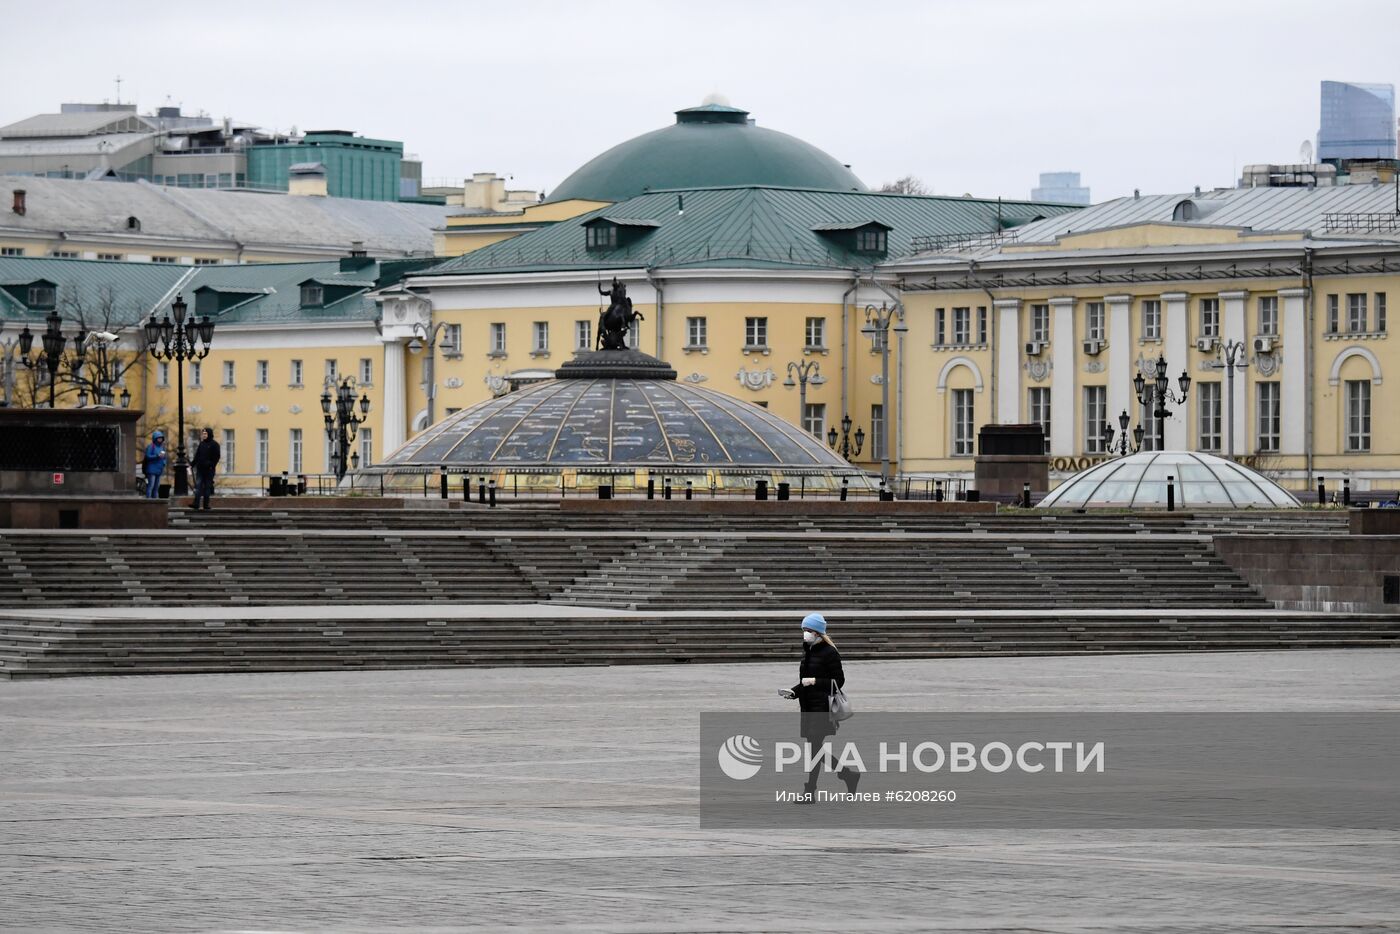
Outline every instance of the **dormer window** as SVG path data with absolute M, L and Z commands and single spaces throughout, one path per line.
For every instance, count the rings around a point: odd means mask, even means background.
M 56 300 L 56 291 L 54 286 L 48 285 L 32 285 L 28 287 L 26 304 L 32 310 L 51 310 L 55 308 Z
M 321 307 L 324 303 L 324 290 L 322 286 L 318 284 L 303 284 L 301 287 L 301 307 Z
M 129 230 L 139 232 L 141 229 L 141 223 L 138 217 L 132 216 L 128 216 L 126 223 L 126 228 Z
M 856 251 L 864 253 L 883 253 L 887 251 L 887 232 L 877 227 L 871 227 L 857 232 Z
M 587 243 L 587 248 L 593 250 L 614 249 L 617 245 L 617 226 L 609 224 L 598 224 L 600 225 L 589 226 L 586 231 Z

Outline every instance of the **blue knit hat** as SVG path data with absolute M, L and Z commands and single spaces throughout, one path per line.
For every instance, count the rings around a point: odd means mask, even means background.
M 816 632 L 821 634 L 825 634 L 827 629 L 827 622 L 821 614 L 814 612 L 806 615 L 802 622 L 802 628 Z

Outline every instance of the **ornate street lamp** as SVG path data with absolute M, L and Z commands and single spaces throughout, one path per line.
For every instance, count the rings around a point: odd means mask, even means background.
M 188 468 L 184 419 L 183 388 L 183 361 L 188 360 L 202 360 L 210 351 L 215 323 L 206 315 L 201 320 L 195 315 L 186 320 L 188 307 L 179 294 L 170 308 L 173 313 L 157 323 L 154 315 L 144 326 L 150 354 L 157 360 L 175 361 L 177 365 L 177 392 L 178 440 L 174 490 L 176 496 L 188 495 Z
M 1168 404 L 1180 406 L 1185 403 L 1191 382 L 1190 378 L 1184 368 L 1178 380 L 1179 394 L 1170 391 L 1167 373 L 1168 364 L 1160 353 L 1155 365 L 1155 378 L 1152 383 L 1148 383 L 1141 371 L 1135 376 L 1133 382 L 1138 401 L 1146 410 L 1149 406 L 1156 420 L 1157 430 L 1156 450 L 1165 450 L 1165 420 L 1170 414 Z
M 1207 365 L 1214 369 L 1225 369 L 1227 377 L 1227 456 L 1233 458 L 1234 454 L 1235 421 L 1234 416 L 1234 383 L 1236 370 L 1248 369 L 1249 362 L 1245 356 L 1246 344 L 1242 341 L 1231 339 L 1220 346 L 1220 359 Z
M 787 377 L 784 381 L 784 386 L 790 388 L 794 386 L 799 386 L 799 425 L 803 425 L 806 418 L 806 395 L 809 379 L 813 384 L 819 385 L 825 381 L 820 375 L 820 362 L 813 360 L 805 361 L 789 362 L 787 366 Z
M 328 376 L 320 399 L 327 437 L 335 446 L 332 453 L 333 464 L 338 482 L 343 479 L 348 469 L 357 469 L 360 461 L 358 453 L 351 453 L 351 446 L 357 434 L 358 425 L 365 421 L 370 410 L 370 401 L 366 394 L 361 394 L 358 403 L 358 414 L 356 408 L 357 385 L 353 376 L 347 376 L 337 384 L 334 378 Z
M 61 317 L 57 311 L 52 311 L 46 318 L 46 328 L 41 337 L 42 351 L 33 361 L 29 357 L 34 338 L 27 325 L 18 337 L 21 364 L 32 370 L 42 368 L 49 371 L 49 408 L 55 408 L 55 391 L 56 377 L 63 361 L 64 337 L 61 331 Z M 73 337 L 77 366 L 81 367 L 87 334 L 80 324 L 79 332 Z
M 881 385 L 882 395 L 881 479 L 887 484 L 890 479 L 890 428 L 892 420 L 889 402 L 889 334 L 892 330 L 897 335 L 907 334 L 908 328 L 904 323 L 904 310 L 902 304 L 889 305 L 883 301 L 878 308 L 872 304 L 866 306 L 865 313 L 866 323 L 860 332 L 878 340 L 882 361 Z
M 414 338 L 407 347 L 413 353 L 419 353 L 425 341 L 428 353 L 424 360 L 424 386 L 427 398 L 427 419 L 425 428 L 431 426 L 434 422 L 435 398 L 436 394 L 435 371 L 436 365 L 435 352 L 440 332 L 447 327 L 448 323 L 444 321 L 430 327 L 421 322 L 414 322 L 413 327 Z
M 1131 447 L 1128 439 L 1129 433 L 1127 429 L 1130 422 L 1130 416 L 1124 409 L 1118 418 L 1120 429 L 1117 436 L 1117 453 L 1121 456 L 1140 451 L 1145 433 L 1144 427 L 1140 424 L 1133 429 Z M 1115 449 L 1115 433 L 1112 425 L 1105 421 L 1102 430 L 1106 453 L 1113 454 Z
M 841 430 L 839 437 L 835 425 L 828 430 L 827 439 L 829 447 L 841 454 L 843 458 L 849 461 L 854 456 L 859 456 L 862 448 L 865 435 L 862 428 L 856 428 L 853 446 L 851 433 L 852 421 L 849 414 L 844 414 L 841 423 Z

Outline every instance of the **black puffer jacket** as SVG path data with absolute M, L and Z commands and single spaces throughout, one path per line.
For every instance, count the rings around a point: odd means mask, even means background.
M 845 680 L 840 654 L 834 646 L 824 640 L 804 646 L 803 658 L 800 664 L 798 683 L 791 689 L 798 696 L 801 712 L 829 712 L 829 696 L 833 680 L 840 687 L 844 687 Z M 813 685 L 804 686 L 801 681 L 806 678 L 816 678 Z

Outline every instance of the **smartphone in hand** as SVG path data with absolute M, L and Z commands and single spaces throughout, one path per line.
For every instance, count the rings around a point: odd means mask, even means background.
M 782 689 L 777 692 L 779 696 L 785 699 L 796 699 L 796 695 L 791 689 Z

